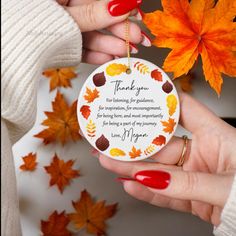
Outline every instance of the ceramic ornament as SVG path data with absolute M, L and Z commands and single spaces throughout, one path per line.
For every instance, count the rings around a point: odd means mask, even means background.
M 96 69 L 88 78 L 83 86 L 78 99 L 78 103 L 77 114 L 81 130 L 84 136 L 92 146 L 105 155 L 111 158 L 123 161 L 136 161 L 148 158 L 158 152 L 166 145 L 173 135 L 177 126 L 180 112 L 178 95 L 172 82 L 162 69 L 151 63 L 145 60 L 136 58 L 130 58 L 130 66 L 131 72 L 127 70 L 127 58 L 121 58 L 109 62 Z

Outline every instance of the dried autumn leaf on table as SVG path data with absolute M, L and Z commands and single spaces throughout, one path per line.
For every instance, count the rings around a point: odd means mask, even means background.
M 156 11 L 152 13 L 145 14 L 143 20 L 146 25 L 156 37 L 153 42 L 154 46 L 171 48 L 172 50 L 165 60 L 163 67 L 166 72 L 174 72 L 175 78 L 187 73 L 192 68 L 200 53 L 203 63 L 203 70 L 206 80 L 215 91 L 220 94 L 223 81 L 221 73 L 231 76 L 236 76 L 236 59 L 235 55 L 236 41 L 236 33 L 234 20 L 236 13 L 236 1 L 232 0 L 219 0 L 216 5 L 213 0 L 184 0 L 162 0 L 162 4 L 164 11 Z
M 87 87 L 86 88 L 86 95 L 85 93 L 84 98 L 88 103 L 92 103 L 95 99 L 99 97 L 99 92 L 96 88 L 93 90 Z
M 74 209 L 75 207 L 76 212 L 74 213 L 68 214 L 68 216 L 71 221 L 74 225 L 77 230 L 81 230 L 81 229 L 85 228 L 88 233 L 93 234 L 99 236 L 106 235 L 106 220 L 110 218 L 116 213 L 117 209 L 117 204 L 107 205 L 106 207 L 105 202 L 106 201 L 94 202 L 92 199 L 90 194 L 85 190 L 81 192 L 81 198 L 76 202 L 72 202 Z
M 169 118 L 169 120 L 167 121 L 161 121 L 162 124 L 164 128 L 163 129 L 164 132 L 171 134 L 173 131 L 176 124 L 177 123 L 173 120 L 175 119 Z
M 66 67 L 64 68 L 52 69 L 48 69 L 43 72 L 43 75 L 48 78 L 50 79 L 50 91 L 51 91 L 58 87 L 65 87 L 63 88 L 71 87 L 71 81 L 69 80 L 76 78 L 77 75 L 74 68 L 72 67 Z
M 45 113 L 48 118 L 42 122 L 42 125 L 47 126 L 49 127 L 45 129 L 39 133 L 33 136 L 35 137 L 43 139 L 44 144 L 48 144 L 56 141 L 60 142 L 64 145 L 67 141 L 71 139 L 74 141 L 79 140 L 81 137 L 79 133 L 79 125 L 78 123 L 76 109 L 77 111 L 77 101 L 76 101 L 70 106 L 67 104 L 63 96 L 60 92 L 57 92 L 56 98 L 55 99 L 52 103 L 53 112 L 45 112 Z
M 57 211 L 55 211 L 49 216 L 48 221 L 45 221 L 41 220 L 41 228 L 42 236 L 72 236 L 71 232 L 67 229 L 67 227 L 69 223 L 70 222 L 68 217 L 67 216 L 64 211 L 59 214 L 58 215 Z
M 52 161 L 50 165 L 44 167 L 46 171 L 51 177 L 50 182 L 50 186 L 57 185 L 58 188 L 61 193 L 63 193 L 64 188 L 68 185 L 69 185 L 72 179 L 79 177 L 79 171 L 77 170 L 72 169 L 73 164 L 74 166 L 74 161 L 72 160 L 70 160 L 66 162 L 63 160 L 58 158 L 57 154 L 55 154 Z
M 34 171 L 36 169 L 37 163 L 36 161 L 37 157 L 36 153 L 32 153 L 32 152 L 27 155 L 23 157 L 22 158 L 24 162 L 25 163 L 21 165 L 20 168 L 23 171 Z
M 131 158 L 135 158 L 140 156 L 142 152 L 140 149 L 136 149 L 133 145 L 131 152 L 130 150 L 129 155 Z

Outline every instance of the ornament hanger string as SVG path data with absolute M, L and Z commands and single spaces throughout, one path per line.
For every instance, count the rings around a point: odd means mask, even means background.
M 128 65 L 128 69 L 127 67 L 126 73 L 129 74 L 131 73 L 130 60 L 130 42 L 129 37 L 130 27 L 129 20 L 127 17 L 125 24 L 125 38 L 127 53 Z

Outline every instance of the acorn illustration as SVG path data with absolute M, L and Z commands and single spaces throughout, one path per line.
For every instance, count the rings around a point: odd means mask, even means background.
M 167 81 L 163 84 L 162 88 L 165 93 L 170 93 L 173 89 L 173 88 L 172 84 L 168 81 Z
M 100 72 L 102 73 L 98 73 L 93 76 L 93 82 L 95 86 L 99 87 L 103 86 L 106 82 L 106 80 L 104 72 Z
M 95 143 L 97 148 L 101 151 L 105 151 L 109 146 L 109 142 L 107 138 L 103 135 L 101 135 L 96 141 Z

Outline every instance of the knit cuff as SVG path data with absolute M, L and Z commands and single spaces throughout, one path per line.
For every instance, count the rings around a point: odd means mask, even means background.
M 44 68 L 74 66 L 78 65 L 81 59 L 82 45 L 82 37 L 78 26 L 71 16 L 67 13 L 63 7 L 53 0 L 3 0 L 2 9 L 3 14 L 2 29 L 2 73 L 1 77 L 2 81 L 2 116 L 5 120 L 10 132 L 11 140 L 15 141 L 34 124 L 36 112 L 36 101 L 38 81 Z
M 233 182 L 231 191 L 225 206 L 222 212 L 221 217 L 221 222 L 219 226 L 214 228 L 214 234 L 217 236 L 235 236 L 236 230 L 236 175 Z

